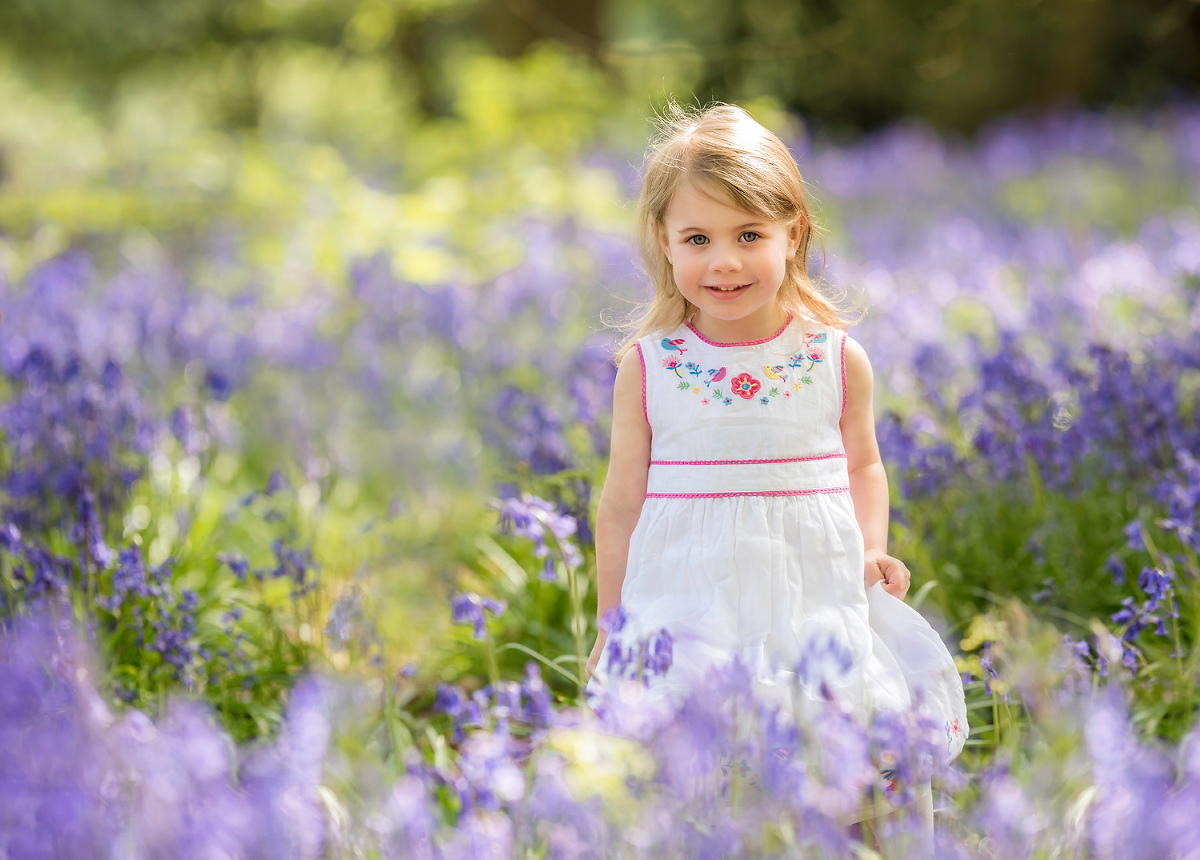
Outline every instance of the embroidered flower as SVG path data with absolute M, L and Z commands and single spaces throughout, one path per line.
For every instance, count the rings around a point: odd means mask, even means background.
M 678 371 L 681 364 L 680 358 L 669 356 L 663 359 L 662 367 L 671 371 L 678 377 L 682 379 L 682 374 Z
M 793 383 L 793 385 L 794 389 L 798 390 L 802 388 L 803 386 L 803 382 L 799 380 Z
M 806 373 L 811 371 L 815 365 L 824 361 L 824 355 L 821 350 L 807 347 L 805 357 L 808 363 L 804 370 Z
M 700 388 L 698 387 L 692 387 L 692 390 L 691 388 L 693 394 L 699 394 L 700 392 Z
M 732 399 L 728 397 L 724 398 L 723 403 L 728 406 L 732 404 Z
M 689 362 L 685 365 L 690 374 L 694 376 L 698 376 L 702 373 L 702 369 L 697 363 L 693 362 Z
M 952 745 L 954 739 L 962 736 L 964 732 L 959 720 L 955 718 L 952 722 L 948 720 L 945 724 L 945 729 L 947 737 L 947 742 L 948 746 Z
M 761 397 L 759 402 L 763 405 L 768 405 L 770 401 L 768 397 L 764 396 L 765 397 Z
M 783 392 L 784 397 L 789 399 L 793 396 L 792 395 L 790 391 L 784 391 L 784 394 Z
M 706 397 L 701 399 L 701 404 L 704 405 L 709 405 L 710 401 L 710 399 Z
M 758 380 L 746 373 L 741 373 L 733 378 L 731 381 L 734 393 L 743 398 L 749 400 L 755 396 L 762 386 Z
M 740 762 L 734 761 L 731 756 L 724 756 L 720 763 L 720 768 L 723 774 L 727 775 L 732 774 L 743 777 L 748 775 L 752 769 L 745 758 L 741 759 Z

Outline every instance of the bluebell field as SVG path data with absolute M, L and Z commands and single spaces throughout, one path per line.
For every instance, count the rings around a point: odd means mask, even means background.
M 938 857 L 1199 857 L 1200 737 L 1197 733 L 1200 546 L 1200 109 L 1186 105 L 1140 116 L 1074 113 L 996 123 L 971 145 L 904 124 L 850 146 L 819 139 L 792 121 L 787 130 L 825 225 L 824 249 L 810 269 L 867 312 L 853 331 L 875 364 L 879 437 L 892 484 L 892 550 L 915 571 L 910 601 L 933 619 L 957 655 L 968 694 L 972 740 L 950 766 L 940 760 L 941 729 L 913 712 L 861 724 L 830 705 L 810 720 L 756 697 L 745 669 L 731 665 L 677 712 L 654 707 L 643 690 L 671 661 L 670 635 L 622 644 L 608 670 L 626 679 L 608 701 L 586 701 L 580 671 L 595 634 L 591 515 L 604 473 L 616 334 L 604 322 L 623 319 L 642 290 L 623 222 L 517 205 L 482 226 L 520 250 L 500 272 L 465 266 L 425 278 L 387 252 L 287 258 L 282 277 L 227 225 L 110 248 L 103 237 L 82 232 L 52 252 L 0 253 L 0 857 L 905 857 L 924 851 L 914 790 L 933 780 Z M 546 175 L 632 194 L 631 155 L 599 146 Z M 805 655 L 803 673 L 838 672 L 842 659 L 834 647 Z M 409 253 L 446 256 L 449 239 L 433 230 Z

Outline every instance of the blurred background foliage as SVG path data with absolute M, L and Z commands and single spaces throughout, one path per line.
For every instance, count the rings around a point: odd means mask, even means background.
M 154 1 L 12 0 L 0 8 L 0 43 L 43 82 L 77 85 L 97 104 L 111 104 L 127 86 L 182 75 L 202 81 L 219 126 L 252 129 L 280 119 L 271 91 L 279 85 L 337 91 L 341 85 L 383 96 L 368 117 L 347 115 L 362 98 L 321 105 L 324 116 L 288 116 L 290 122 L 349 122 L 344 130 L 364 156 L 392 139 L 397 108 L 413 107 L 430 117 L 460 117 L 464 109 L 463 77 L 472 78 L 472 57 L 522 57 L 550 42 L 590 63 L 597 92 L 672 93 L 740 102 L 770 96 L 785 107 L 846 131 L 868 130 L 903 117 L 919 117 L 940 129 L 970 133 L 998 114 L 1053 105 L 1142 105 L 1194 90 L 1200 81 L 1200 11 L 1192 0 L 1025 0 L 1004 4 L 975 0 L 755 0 L 738 4 L 715 0 L 359 0 Z M 560 83 L 548 74 L 542 97 Z M 483 85 L 502 86 L 503 76 Z

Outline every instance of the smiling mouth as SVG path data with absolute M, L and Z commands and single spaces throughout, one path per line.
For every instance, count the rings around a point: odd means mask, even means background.
M 735 292 L 749 286 L 749 284 L 743 284 L 739 285 L 715 285 L 706 287 L 707 289 L 719 292 Z

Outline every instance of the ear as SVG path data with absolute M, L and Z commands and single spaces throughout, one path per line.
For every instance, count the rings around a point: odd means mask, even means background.
M 668 262 L 673 264 L 670 244 L 667 239 L 665 225 L 659 224 L 657 230 L 657 236 L 659 244 Z
M 788 225 L 788 244 L 789 248 L 788 259 L 794 258 L 799 248 L 800 241 L 803 234 L 804 227 L 806 223 L 805 215 L 801 215 Z

